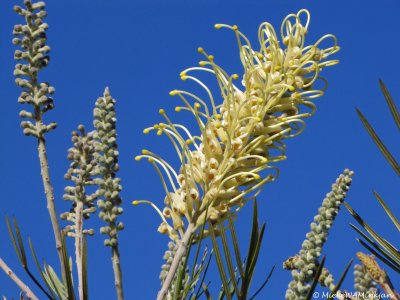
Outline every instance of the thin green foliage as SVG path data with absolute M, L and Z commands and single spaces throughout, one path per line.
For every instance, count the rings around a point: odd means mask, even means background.
M 352 258 L 347 265 L 346 267 L 334 288 L 331 292 L 329 297 L 327 298 L 329 299 L 333 298 L 335 294 L 339 291 L 342 284 L 345 279 L 352 264 L 353 260 Z
M 326 257 L 324 256 L 319 264 L 314 277 L 313 281 L 305 299 L 306 300 L 311 300 L 314 298 L 313 295 L 314 292 L 316 287 L 317 287 L 319 280 L 321 274 L 325 263 Z

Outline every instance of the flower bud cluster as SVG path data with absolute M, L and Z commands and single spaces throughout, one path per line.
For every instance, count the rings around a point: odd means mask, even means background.
M 15 51 L 14 58 L 18 62 L 15 67 L 14 74 L 16 77 L 15 83 L 23 90 L 18 99 L 18 103 L 31 105 L 32 111 L 21 110 L 20 117 L 27 120 L 21 122 L 21 126 L 24 134 L 42 138 L 44 134 L 56 128 L 56 123 L 43 124 L 42 115 L 49 110 L 54 109 L 54 102 L 52 96 L 56 90 L 48 82 L 38 82 L 38 72 L 49 64 L 50 56 L 49 58 L 50 47 L 46 44 L 47 38 L 46 32 L 49 26 L 43 20 L 47 15 L 44 2 L 33 2 L 30 0 L 24 0 L 24 7 L 15 6 L 13 10 L 26 19 L 24 24 L 15 25 L 13 32 L 14 36 L 13 43 L 21 48 Z
M 259 41 L 260 49 L 253 48 L 246 36 L 238 30 L 237 26 L 217 24 L 216 28 L 228 28 L 234 32 L 238 41 L 240 57 L 244 70 L 241 88 L 234 82 L 240 77 L 236 74 L 230 75 L 214 62 L 214 57 L 206 53 L 202 47 L 197 50 L 207 59 L 200 62 L 200 66 L 187 69 L 181 73 L 181 79 L 192 81 L 203 89 L 208 100 L 203 100 L 201 96 L 180 90 L 173 90 L 169 95 L 179 97 L 185 105 L 176 107 L 176 111 L 188 111 L 192 113 L 200 130 L 200 135 L 192 135 L 185 126 L 173 123 L 162 108 L 159 112 L 167 121 L 145 129 L 144 134 L 155 130 L 158 135 L 166 135 L 171 141 L 178 154 L 181 166 L 177 171 L 161 157 L 145 149 L 137 160 L 145 158 L 154 165 L 161 176 L 166 193 L 163 212 L 160 232 L 168 234 L 175 242 L 185 229 L 186 223 L 193 223 L 197 229 L 208 220 L 213 224 L 226 218 L 228 213 L 233 214 L 244 206 L 247 201 L 257 196 L 265 184 L 274 180 L 280 172 L 275 163 L 286 159 L 284 140 L 298 135 L 304 130 L 304 119 L 311 116 L 315 111 L 314 99 L 323 95 L 327 83 L 320 75 L 322 69 L 337 64 L 338 60 L 328 60 L 328 57 L 337 52 L 339 48 L 333 35 L 325 35 L 312 45 L 306 46 L 305 41 L 309 23 L 309 13 L 304 9 L 295 14 L 291 14 L 283 21 L 280 33 L 283 44 L 282 48 L 272 24 L 264 23 L 259 28 Z M 194 73 L 213 74 L 221 90 L 214 94 Z M 223 99 L 221 104 L 216 103 L 215 99 L 221 95 Z M 323 48 L 330 40 L 333 45 Z M 171 219 L 168 224 L 164 218 Z
M 352 181 L 353 172 L 346 169 L 338 178 L 332 186 L 332 190 L 327 195 L 318 211 L 319 213 L 314 217 L 314 221 L 310 226 L 310 232 L 306 234 L 306 238 L 303 243 L 298 258 L 295 263 L 296 270 L 291 271 L 293 280 L 290 282 L 285 296 L 287 300 L 301 299 L 306 296 L 310 288 L 310 283 L 312 282 L 319 264 L 319 259 L 321 255 L 323 246 L 327 239 L 331 227 L 347 194 Z M 326 276 L 325 285 L 329 287 L 333 282 L 333 278 Z
M 161 272 L 159 277 L 161 281 L 161 285 L 163 284 L 167 276 L 174 258 L 176 252 L 178 247 L 177 246 L 174 242 L 170 241 L 168 244 L 168 249 L 164 254 L 163 258 L 165 262 L 161 267 Z M 169 289 L 169 291 L 166 297 L 166 300 L 179 299 L 181 298 L 179 297 L 175 298 L 174 296 L 175 288 L 175 282 L 177 275 L 176 277 L 176 273 L 173 281 Z M 188 269 L 183 279 L 182 286 L 182 290 L 186 285 L 187 284 L 189 278 Z M 186 258 L 185 254 L 181 260 L 180 267 L 182 267 Z
M 320 275 L 319 280 L 320 285 L 327 288 L 332 291 L 335 287 L 334 279 L 332 274 L 331 274 L 327 268 L 323 268 Z
M 376 284 L 373 280 L 372 278 L 362 265 L 356 264 L 354 267 L 354 289 L 358 292 L 367 294 L 375 294 L 376 290 Z
M 94 202 L 97 198 L 97 192 L 88 193 L 88 187 L 95 185 L 95 182 L 93 178 L 97 171 L 97 163 L 94 157 L 95 149 L 94 145 L 93 132 L 87 133 L 83 125 L 79 125 L 78 131 L 73 131 L 71 141 L 72 139 L 73 146 L 68 151 L 68 159 L 71 161 L 69 169 L 65 175 L 65 179 L 72 181 L 74 185 L 65 187 L 64 200 L 73 201 L 71 212 L 62 213 L 61 218 L 69 221 L 75 223 L 77 222 L 76 218 L 77 214 L 76 209 L 79 208 L 83 211 L 81 213 L 84 219 L 88 219 L 90 215 L 96 211 L 94 204 Z M 76 225 L 69 225 L 65 229 L 72 237 Z M 83 233 L 92 235 L 95 231 L 92 229 L 84 229 Z
M 100 232 L 110 237 L 104 241 L 106 246 L 115 247 L 118 243 L 118 232 L 124 228 L 123 223 L 117 220 L 118 215 L 122 214 L 123 210 L 120 206 L 122 202 L 120 195 L 122 188 L 120 182 L 120 178 L 116 177 L 116 173 L 119 169 L 118 160 L 119 153 L 116 139 L 117 135 L 116 130 L 116 120 L 115 105 L 116 101 L 110 95 L 108 88 L 106 88 L 103 97 L 98 98 L 95 105 L 94 114 L 94 120 L 93 124 L 96 130 L 94 131 L 95 147 L 95 151 L 94 155 L 98 164 L 96 176 L 98 176 L 95 180 L 98 187 L 97 194 L 99 198 L 97 205 L 100 210 L 99 217 L 109 225 L 100 228 Z

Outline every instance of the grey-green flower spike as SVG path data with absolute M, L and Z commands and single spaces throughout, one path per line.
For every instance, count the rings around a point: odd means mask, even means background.
M 83 125 L 79 125 L 78 131 L 72 131 L 72 138 L 73 146 L 68 151 L 68 159 L 71 161 L 69 169 L 65 175 L 65 179 L 72 181 L 74 185 L 65 187 L 64 200 L 73 201 L 73 207 L 70 212 L 62 213 L 61 218 L 75 223 L 76 219 L 76 208 L 81 207 L 83 218 L 87 219 L 90 215 L 96 211 L 94 204 L 94 202 L 97 198 L 97 193 L 88 193 L 87 188 L 95 184 L 93 176 L 96 172 L 97 167 L 97 163 L 94 157 L 95 150 L 93 136 L 93 132 L 87 133 Z M 64 229 L 68 232 L 68 235 L 73 235 L 74 226 L 68 226 Z M 94 233 L 93 229 L 83 230 L 83 233 L 91 235 Z
M 116 102 L 111 96 L 108 88 L 106 88 L 103 97 L 98 98 L 95 105 L 94 114 L 94 120 L 93 124 L 96 129 L 94 132 L 95 146 L 95 156 L 98 165 L 96 183 L 98 186 L 98 199 L 97 204 L 100 210 L 99 217 L 108 224 L 101 228 L 100 233 L 108 235 L 109 238 L 104 241 L 105 246 L 111 247 L 112 253 L 112 259 L 117 296 L 118 300 L 124 300 L 123 292 L 122 273 L 120 262 L 120 255 L 118 245 L 118 232 L 124 228 L 123 222 L 117 221 L 118 215 L 122 214 L 123 210 L 120 206 L 122 202 L 120 195 L 122 188 L 120 184 L 121 179 L 116 176 L 116 172 L 119 170 L 118 159 L 119 154 L 118 151 L 116 127 L 116 117 L 115 106 Z
M 32 105 L 31 111 L 22 110 L 19 115 L 27 121 L 21 121 L 21 126 L 25 135 L 31 135 L 41 139 L 44 134 L 56 128 L 56 123 L 44 124 L 42 117 L 45 112 L 54 108 L 54 103 L 51 96 L 55 90 L 48 82 L 39 82 L 38 77 L 39 71 L 47 66 L 50 59 L 49 55 L 50 47 L 46 44 L 47 40 L 46 32 L 48 25 L 43 20 L 47 15 L 44 2 L 39 2 L 33 3 L 29 0 L 24 0 L 25 7 L 15 6 L 14 11 L 25 18 L 25 24 L 21 24 L 15 25 L 13 32 L 14 36 L 13 43 L 21 48 L 15 51 L 14 57 L 18 62 L 15 67 L 14 74 L 16 77 L 15 83 L 23 89 L 18 100 L 19 103 Z
M 295 269 L 291 271 L 293 280 L 289 284 L 285 298 L 288 300 L 301 299 L 305 298 L 310 288 L 310 283 L 312 282 L 319 264 L 319 259 L 321 255 L 323 246 L 327 239 L 331 227 L 347 194 L 352 181 L 353 171 L 346 169 L 338 178 L 332 186 L 332 190 L 326 196 L 314 219 L 310 226 L 311 228 L 310 232 L 306 234 L 306 238 L 303 243 L 300 251 L 294 264 Z M 329 287 L 333 281 L 327 273 L 324 284 Z
M 96 202 L 100 210 L 99 217 L 109 225 L 101 227 L 101 233 L 109 236 L 109 239 L 105 240 L 105 246 L 113 246 L 117 245 L 117 232 L 123 229 L 123 223 L 117 221 L 118 215 L 122 214 L 123 210 L 120 206 L 122 202 L 119 192 L 123 189 L 120 183 L 120 178 L 116 177 L 116 173 L 119 169 L 118 160 L 118 146 L 116 142 L 116 126 L 115 101 L 111 96 L 107 87 L 103 96 L 96 101 L 94 112 L 94 120 L 93 124 L 96 129 L 95 134 L 95 156 L 98 163 L 97 174 L 99 176 L 96 180 L 99 187 L 98 192 L 99 200 Z
M 371 276 L 365 271 L 364 267 L 358 264 L 357 263 L 354 267 L 354 287 L 360 296 L 365 296 L 364 299 L 374 299 L 373 296 L 377 292 L 376 288 L 376 284 L 373 280 Z

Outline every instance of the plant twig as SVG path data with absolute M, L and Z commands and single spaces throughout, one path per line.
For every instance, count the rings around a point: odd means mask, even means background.
M 25 294 L 28 299 L 33 300 L 37 300 L 39 299 L 30 289 L 25 283 L 21 281 L 17 275 L 12 271 L 4 261 L 0 258 L 0 267 L 17 285 Z
M 78 289 L 79 299 L 84 300 L 83 285 L 83 229 L 82 231 L 83 225 L 83 202 L 77 200 L 75 210 L 75 227 L 76 225 L 75 232 L 75 248 L 76 262 L 78 277 Z
M 178 248 L 175 254 L 173 261 L 169 270 L 166 278 L 159 293 L 158 292 L 157 300 L 163 300 L 166 295 L 178 269 L 179 264 L 181 259 L 185 253 L 188 246 L 188 243 L 193 233 L 194 225 L 195 224 L 190 223 L 189 224 L 185 233 L 182 239 L 179 243 Z
M 43 136 L 38 139 L 38 151 L 40 163 L 41 173 L 43 184 L 47 202 L 47 208 L 49 212 L 55 239 L 56 243 L 56 247 L 59 257 L 62 274 L 63 281 L 66 282 L 66 276 L 63 256 L 62 249 L 62 241 L 60 228 L 55 206 L 54 201 L 55 197 L 54 194 L 53 187 L 50 180 L 49 167 L 47 155 L 46 150 L 45 139 Z M 41 123 L 41 120 L 38 120 L 38 123 Z
M 118 243 L 116 246 L 112 246 L 112 262 L 114 274 L 115 284 L 118 300 L 122 300 L 124 299 L 122 281 L 122 274 L 120 262 L 120 256 L 118 247 Z

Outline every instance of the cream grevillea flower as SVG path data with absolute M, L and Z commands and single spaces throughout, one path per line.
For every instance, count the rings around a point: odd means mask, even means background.
M 310 17 L 308 10 L 301 10 L 296 14 L 290 14 L 284 19 L 280 31 L 283 46 L 281 46 L 274 28 L 268 23 L 262 23 L 258 31 L 259 49 L 254 49 L 246 37 L 237 27 L 219 24 L 215 25 L 216 29 L 227 28 L 233 31 L 237 39 L 241 61 L 244 69 L 241 85 L 236 83 L 240 77 L 236 74 L 228 75 L 201 47 L 197 50 L 206 57 L 198 66 L 184 70 L 181 74 L 181 80 L 191 80 L 206 92 L 207 100 L 184 90 L 173 90 L 169 95 L 179 97 L 184 105 L 176 107 L 176 111 L 190 111 L 200 130 L 198 135 L 192 135 L 185 126 L 173 123 L 162 108 L 159 113 L 165 118 L 165 122 L 157 124 L 144 130 L 144 134 L 154 130 L 160 135 L 166 135 L 171 141 L 181 161 L 180 169 L 176 170 L 160 156 L 145 149 L 136 159 L 147 158 L 160 175 L 166 194 L 163 211 L 150 201 L 134 201 L 134 205 L 144 202 L 152 205 L 163 219 L 158 231 L 169 235 L 175 242 L 182 237 L 187 221 L 195 230 L 207 220 L 212 223 L 224 218 L 227 213 L 238 211 L 248 200 L 257 196 L 265 184 L 275 180 L 279 173 L 276 163 L 285 159 L 285 139 L 299 135 L 304 129 L 304 119 L 314 114 L 316 108 L 313 99 L 323 96 L 327 81 L 319 76 L 323 68 L 337 64 L 338 60 L 328 60 L 329 56 L 339 51 L 335 36 L 329 34 L 322 37 L 312 45 L 305 46 L 305 37 L 308 31 Z M 194 73 L 205 72 L 216 77 L 220 90 L 214 94 Z M 322 44 L 332 43 L 329 47 L 323 48 Z

